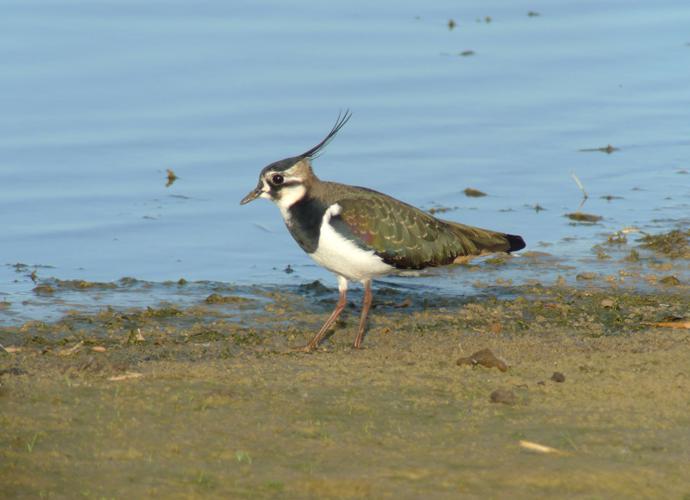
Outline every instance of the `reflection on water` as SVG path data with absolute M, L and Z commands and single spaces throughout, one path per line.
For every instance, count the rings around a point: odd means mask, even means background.
M 275 207 L 265 202 L 241 208 L 238 203 L 266 163 L 301 152 L 325 134 L 340 109 L 350 108 L 355 116 L 314 166 L 321 178 L 374 188 L 424 208 L 448 209 L 441 217 L 524 235 L 529 249 L 551 253 L 574 274 L 593 256 L 592 247 L 611 233 L 631 226 L 651 233 L 687 225 L 690 202 L 689 152 L 690 52 L 690 6 L 680 1 L 619 3 L 605 2 L 558 6 L 540 2 L 390 3 L 333 5 L 307 1 L 300 5 L 207 2 L 202 5 L 70 2 L 59 7 L 39 1 L 10 1 L 2 8 L 3 73 L 0 77 L 0 263 L 37 265 L 35 279 L 51 278 L 114 281 L 125 275 L 158 282 L 183 278 L 243 285 L 294 285 L 319 278 L 330 286 L 334 278 L 313 264 L 291 240 Z M 30 275 L 0 265 L 0 298 L 12 303 L 0 315 L 34 317 L 36 310 L 21 311 L 21 301 L 36 300 Z M 456 269 L 435 271 L 418 282 L 451 293 L 471 291 L 475 275 Z M 481 268 L 482 281 L 534 279 L 529 265 L 512 265 L 496 270 Z M 582 193 L 572 176 L 574 172 L 590 196 L 581 210 L 602 217 L 596 225 L 578 224 L 563 215 L 578 210 Z M 465 197 L 465 188 L 482 190 L 486 197 Z M 178 178 L 167 187 L 169 168 Z M 613 272 L 600 260 L 601 273 Z

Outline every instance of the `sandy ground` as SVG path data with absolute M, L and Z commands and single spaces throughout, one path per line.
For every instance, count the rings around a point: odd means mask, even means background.
M 0 330 L 0 371 L 0 493 L 5 497 L 191 498 L 202 497 L 400 498 L 513 497 L 633 497 L 680 498 L 690 495 L 690 331 L 686 326 L 690 297 L 685 287 L 651 293 L 605 289 L 518 287 L 504 298 L 482 297 L 441 305 L 406 297 L 379 297 L 363 350 L 350 349 L 358 319 L 354 305 L 318 353 L 292 353 L 289 348 L 305 343 L 327 315 L 335 297 L 331 290 L 320 301 L 276 292 L 264 303 L 220 294 L 195 307 L 77 313 L 51 324 L 34 322 Z M 456 361 L 486 347 L 509 366 L 507 370 Z

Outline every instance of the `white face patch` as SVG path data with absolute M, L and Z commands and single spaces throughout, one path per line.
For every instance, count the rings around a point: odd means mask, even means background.
M 270 189 L 270 187 L 265 179 L 262 179 L 262 183 L 263 185 L 261 194 L 258 196 L 261 198 L 267 199 L 271 199 L 271 197 L 269 193 Z
M 289 186 L 285 186 L 281 188 L 278 194 L 278 198 L 271 200 L 278 206 L 285 221 L 289 226 L 290 222 L 290 217 L 289 208 L 305 196 L 306 192 L 305 186 L 301 184 L 297 184 Z
M 290 226 L 290 217 L 289 208 L 305 196 L 306 192 L 306 188 L 303 184 L 304 180 L 301 176 L 297 175 L 297 165 L 283 171 L 270 171 L 266 173 L 262 179 L 262 192 L 259 197 L 269 199 L 275 203 L 279 208 L 286 224 Z M 276 183 L 276 177 L 280 177 L 282 182 Z

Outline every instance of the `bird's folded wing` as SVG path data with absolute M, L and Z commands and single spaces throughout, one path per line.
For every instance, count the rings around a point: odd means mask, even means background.
M 416 208 L 383 195 L 359 199 L 344 199 L 337 201 L 341 209 L 339 214 L 331 218 L 331 224 L 342 234 L 364 249 L 372 250 L 387 263 L 401 269 L 418 269 L 426 267 L 450 264 L 459 256 L 478 255 L 485 249 L 479 240 L 484 239 L 496 246 L 492 251 L 503 250 L 505 241 L 500 234 L 467 226 L 463 226 L 439 220 Z

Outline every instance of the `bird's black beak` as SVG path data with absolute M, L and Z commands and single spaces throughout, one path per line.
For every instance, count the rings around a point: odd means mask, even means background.
M 263 184 L 260 181 L 256 188 L 249 192 L 240 202 L 241 205 L 244 205 L 254 200 L 259 197 L 262 193 Z

